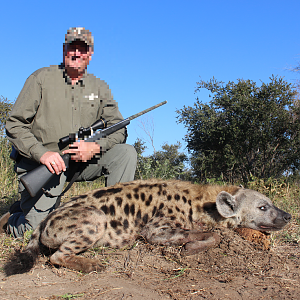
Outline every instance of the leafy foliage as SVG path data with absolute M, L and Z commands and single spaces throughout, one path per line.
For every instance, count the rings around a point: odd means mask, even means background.
M 1 193 L 0 191 L 1 198 L 9 201 L 14 201 L 17 196 L 17 191 L 13 188 L 16 188 L 17 184 L 17 179 L 16 175 L 14 171 L 14 162 L 10 159 L 11 145 L 5 137 L 5 124 L 13 105 L 8 99 L 1 96 L 0 101 L 0 149 L 1 153 L 0 166 L 0 180 L 2 184 Z
M 0 99 L 0 127 L 1 135 L 5 134 L 4 133 L 5 124 L 13 105 L 8 99 L 1 96 Z
M 199 81 L 196 92 L 203 88 L 207 89 L 212 95 L 212 99 L 208 104 L 202 103 L 197 97 L 194 107 L 185 107 L 178 111 L 178 121 L 184 124 L 188 131 L 185 137 L 188 149 L 191 154 L 191 164 L 195 175 L 203 182 L 208 178 L 220 178 L 228 182 L 234 182 L 239 181 L 248 182 L 252 176 L 259 178 L 279 177 L 286 173 L 293 173 L 299 169 L 300 145 L 300 123 L 298 118 L 300 111 L 299 106 L 293 104 L 295 93 L 290 84 L 279 78 L 272 76 L 269 84 L 263 83 L 259 88 L 254 81 L 239 79 L 237 83 L 231 82 L 225 84 L 212 79 L 208 82 Z
M 184 162 L 187 161 L 187 157 L 184 153 L 180 153 L 179 150 L 181 146 L 179 142 L 171 145 L 165 144 L 162 146 L 162 150 L 155 152 L 151 155 L 145 157 L 142 155 L 146 148 L 145 144 L 142 140 L 138 138 L 134 144 L 134 146 L 137 152 L 138 160 L 137 168 L 135 176 L 135 179 L 142 179 L 157 178 L 166 179 L 183 178 L 187 173 L 185 169 Z

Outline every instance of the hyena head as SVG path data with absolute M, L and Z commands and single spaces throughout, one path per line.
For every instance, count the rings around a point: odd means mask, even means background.
M 241 188 L 234 196 L 224 191 L 219 193 L 216 200 L 217 211 L 225 218 L 234 218 L 236 221 L 236 226 L 249 228 L 261 231 L 274 231 L 281 230 L 291 219 L 291 215 L 273 205 L 270 199 L 258 192 L 248 189 Z

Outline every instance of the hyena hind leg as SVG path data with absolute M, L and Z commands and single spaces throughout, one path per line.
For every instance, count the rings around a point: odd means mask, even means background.
M 89 220 L 83 221 L 77 228 L 74 233 L 70 234 L 63 242 L 59 247 L 57 251 L 50 257 L 50 261 L 52 264 L 62 266 L 71 269 L 88 273 L 94 271 L 99 271 L 104 268 L 102 264 L 97 260 L 88 258 L 77 255 L 91 248 L 103 237 L 105 230 L 106 224 L 106 220 L 105 216 L 93 216 L 98 214 L 95 212 L 91 212 L 89 216 Z
M 199 230 L 190 230 L 171 226 L 169 222 L 159 225 L 155 223 L 148 223 L 142 230 L 141 234 L 148 242 L 153 244 L 170 245 L 183 245 L 181 253 L 183 255 L 190 255 L 195 254 L 199 252 L 204 251 L 215 246 L 219 244 L 220 240 L 219 236 L 215 233 L 211 232 L 203 232 Z
M 74 254 L 70 254 L 69 256 L 63 253 L 59 249 L 50 257 L 50 261 L 52 264 L 62 266 L 72 270 L 81 271 L 84 273 L 89 273 L 93 271 L 100 271 L 104 269 L 104 267 L 99 261 L 95 259 L 91 259 L 81 256 Z

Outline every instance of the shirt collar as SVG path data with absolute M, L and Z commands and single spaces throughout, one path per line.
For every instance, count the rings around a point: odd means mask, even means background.
M 63 77 L 66 83 L 72 85 L 72 81 L 70 77 L 68 76 L 63 63 L 62 62 L 59 66 L 59 68 L 62 72 Z M 82 77 L 76 84 L 81 86 L 85 86 L 85 82 L 87 75 L 87 70 L 85 70 L 85 72 Z

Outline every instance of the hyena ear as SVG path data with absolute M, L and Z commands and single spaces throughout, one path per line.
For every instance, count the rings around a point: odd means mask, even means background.
M 228 193 L 224 191 L 223 191 L 219 193 L 216 200 L 216 205 L 217 209 L 221 216 L 222 216 L 225 218 L 229 218 L 236 215 L 238 208 L 238 204 L 236 200 L 235 201 L 235 197 Z

